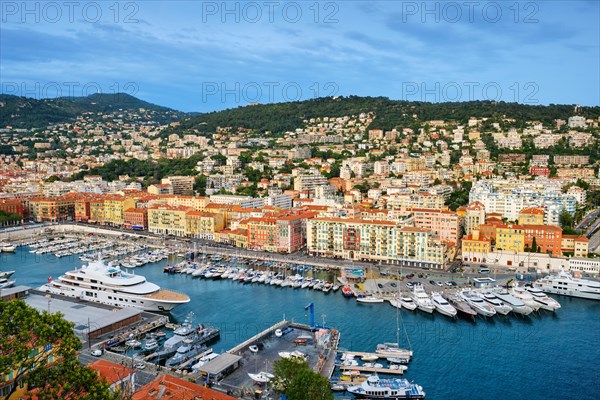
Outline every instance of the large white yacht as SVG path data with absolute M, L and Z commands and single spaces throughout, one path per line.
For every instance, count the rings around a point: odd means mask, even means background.
M 434 312 L 435 306 L 428 294 L 425 291 L 422 285 L 416 284 L 413 288 L 412 298 L 418 309 L 425 312 L 430 313 Z
M 447 300 L 438 293 L 432 293 L 431 298 L 434 305 L 437 311 L 444 315 L 448 316 L 452 318 L 457 315 L 457 311 L 455 307 L 450 304 Z
M 144 276 L 132 274 L 121 270 L 118 266 L 108 266 L 101 261 L 93 261 L 73 271 L 69 271 L 55 280 L 51 280 L 39 289 L 49 293 L 58 294 L 113 306 L 124 307 L 133 307 L 151 311 L 169 311 L 178 305 L 191 301 L 188 296 L 180 293 L 167 290 L 161 290 L 158 285 L 148 282 Z
M 550 293 L 569 296 L 596 300 L 600 300 L 600 282 L 594 280 L 590 280 L 579 278 L 575 278 L 570 274 L 562 270 L 557 275 L 550 275 L 537 280 L 533 285 L 546 293 Z

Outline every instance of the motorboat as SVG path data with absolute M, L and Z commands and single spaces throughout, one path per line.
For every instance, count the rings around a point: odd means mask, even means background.
M 513 312 L 519 314 L 523 315 L 527 315 L 532 314 L 533 310 L 530 306 L 526 305 L 523 301 L 515 297 L 508 292 L 504 289 L 498 289 L 493 292 L 496 296 L 499 299 L 511 307 Z
M 466 317 L 474 318 L 478 313 L 469 306 L 469 305 L 462 297 L 455 293 L 451 294 L 443 294 L 444 298 L 457 310 L 457 312 Z
M 248 376 L 254 381 L 260 383 L 266 383 L 268 382 L 275 377 L 273 374 L 266 372 L 260 372 L 256 374 L 248 373 Z
M 342 292 L 343 296 L 347 298 L 354 297 L 355 295 L 350 286 L 346 285 L 344 287 L 343 285 Z
M 534 310 L 534 311 L 538 311 L 541 307 L 540 303 L 536 302 L 531 294 L 522 287 L 516 286 L 509 289 L 509 292 L 515 297 L 519 299 Z
M 10 288 L 11 287 L 15 284 L 16 280 L 9 280 L 5 278 L 1 278 L 3 279 L 0 279 L 0 289 Z
M 156 350 L 159 346 L 159 344 L 157 340 L 153 338 L 150 338 L 144 342 L 144 350 L 147 351 L 152 351 Z
M 600 300 L 600 281 L 573 277 L 573 275 L 562 270 L 554 275 L 549 275 L 538 280 L 533 283 L 534 287 L 539 289 L 546 293 L 556 294 L 595 300 Z
M 480 294 L 484 301 L 489 304 L 495 309 L 497 314 L 506 315 L 512 311 L 512 307 L 501 300 L 492 292 L 484 292 Z
M 0 279 L 7 279 L 11 277 L 15 272 L 14 270 L 12 271 L 0 271 Z
M 359 399 L 369 399 L 373 400 L 380 399 L 394 400 L 407 399 L 421 399 L 425 398 L 425 393 L 421 386 L 411 383 L 406 379 L 395 378 L 391 379 L 381 379 L 375 374 L 368 377 L 367 380 L 358 385 L 348 387 L 347 391 Z
M 526 289 L 532 296 L 535 301 L 540 304 L 541 308 L 553 312 L 561 308 L 560 303 L 554 299 L 548 296 L 541 290 L 537 288 L 531 287 L 526 287 Z
M 200 345 L 191 343 L 191 341 L 186 339 L 182 345 L 178 347 L 175 354 L 170 358 L 166 361 L 165 366 L 170 367 L 179 365 L 187 361 L 196 356 L 202 352 L 208 349 L 204 346 Z
M 491 305 L 486 302 L 474 292 L 466 290 L 460 292 L 460 296 L 466 301 L 469 306 L 479 314 L 486 317 L 490 317 L 496 315 L 496 310 Z
M 130 339 L 125 342 L 125 346 L 131 348 L 138 348 L 142 346 L 142 343 L 139 341 L 135 339 Z
M 365 362 L 371 362 L 379 359 L 380 358 L 378 355 L 374 354 L 368 354 L 370 355 L 365 355 L 361 357 L 361 360 Z
M 431 298 L 436 310 L 443 315 L 453 318 L 457 316 L 457 312 L 456 308 L 451 305 L 445 298 L 438 293 L 432 293 Z
M 249 350 L 254 353 L 257 353 L 259 351 L 259 347 L 256 345 L 251 345 L 250 347 L 249 345 Z
M 359 294 L 356 298 L 357 301 L 363 303 L 383 303 L 384 299 L 383 298 L 372 295 L 363 294 Z
M 5 244 L 1 246 L 1 251 L 7 253 L 14 253 L 16 250 L 16 246 L 7 244 Z
M 427 294 L 424 289 L 422 285 L 418 284 L 413 287 L 412 298 L 418 309 L 425 312 L 430 313 L 434 312 L 435 306 L 431 299 Z

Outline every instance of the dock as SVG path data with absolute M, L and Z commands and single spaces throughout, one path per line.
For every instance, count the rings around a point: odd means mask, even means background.
M 360 358 L 365 357 L 371 357 L 375 356 L 379 358 L 385 359 L 389 357 L 392 358 L 402 358 L 411 359 L 411 351 L 407 350 L 403 350 L 391 352 L 383 352 L 385 351 L 375 353 L 351 351 L 339 350 L 339 352 L 347 354 L 353 355 Z
M 383 367 L 378 368 L 376 367 L 353 366 L 348 366 L 340 365 L 339 368 L 343 371 L 350 370 L 363 372 L 376 373 L 390 374 L 397 375 L 401 375 L 404 373 L 404 369 L 391 369 Z

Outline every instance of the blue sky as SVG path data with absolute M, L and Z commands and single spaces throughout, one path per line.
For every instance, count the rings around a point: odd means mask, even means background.
M 464 101 L 478 99 L 493 99 L 532 104 L 564 103 L 600 106 L 600 1 L 495 1 L 451 2 L 392 1 L 372 2 L 346 1 L 276 1 L 234 2 L 210 1 L 40 2 L 0 1 L 0 83 L 2 92 L 33 97 L 79 96 L 99 91 L 104 93 L 127 92 L 147 101 L 186 111 L 213 111 L 255 102 L 265 103 L 333 95 L 385 96 L 394 99 L 422 101 Z

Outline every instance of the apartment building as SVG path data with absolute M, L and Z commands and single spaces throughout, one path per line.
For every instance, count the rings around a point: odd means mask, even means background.
M 481 224 L 485 223 L 485 206 L 480 202 L 470 202 L 465 208 L 465 216 L 464 220 L 465 232 L 467 235 L 472 234 L 473 230 L 478 229 Z
M 544 208 L 533 207 L 531 208 L 526 208 L 522 209 L 519 213 L 518 222 L 519 225 L 544 225 Z
M 172 194 L 186 195 L 189 196 L 193 195 L 194 176 L 171 176 L 162 179 L 161 182 L 163 184 L 170 184 L 172 187 Z
M 310 254 L 317 256 L 330 257 L 377 262 L 382 261 L 418 267 L 435 268 L 444 268 L 446 247 L 444 243 L 432 239 L 429 232 L 425 229 L 410 227 L 402 227 L 392 221 L 381 221 L 346 218 L 332 218 L 320 217 L 307 220 L 307 248 Z
M 250 218 L 247 223 L 248 231 L 248 248 L 253 249 L 258 249 L 272 252 L 291 253 L 301 250 L 305 244 L 306 230 L 306 221 L 316 215 L 315 213 L 303 213 L 280 213 L 270 214 L 260 218 Z
M 220 231 L 225 228 L 224 219 L 222 214 L 191 210 L 186 212 L 185 217 L 185 236 L 203 239 L 214 240 L 214 233 Z
M 455 212 L 443 210 L 412 208 L 410 211 L 414 216 L 414 226 L 428 231 L 433 239 L 444 241 L 456 245 L 460 238 L 460 217 Z
M 524 228 L 519 225 L 509 224 L 507 225 L 503 224 L 496 227 L 496 249 L 499 250 L 519 252 L 523 252 L 525 247 L 525 239 Z
M 550 253 L 554 255 L 562 255 L 562 230 L 560 227 L 547 225 L 522 225 L 525 237 L 525 249 L 528 249 L 532 252 Z M 533 247 L 534 243 L 534 239 L 536 248 Z
M 170 235 L 184 237 L 186 233 L 185 218 L 186 212 L 190 211 L 188 207 L 163 205 L 153 205 L 148 208 L 148 231 L 155 234 Z

